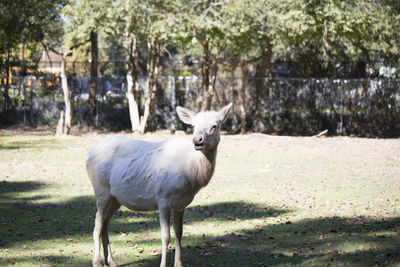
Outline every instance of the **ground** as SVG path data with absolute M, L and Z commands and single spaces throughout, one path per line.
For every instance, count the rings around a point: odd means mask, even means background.
M 223 135 L 219 149 L 216 171 L 209 185 L 199 192 L 185 214 L 183 245 L 183 261 L 186 266 L 400 266 L 400 139 L 373 139 L 342 137 L 293 137 L 250 134 L 237 136 Z M 75 132 L 75 136 L 55 138 L 52 128 L 35 130 L 13 128 L 0 131 L 0 266 L 90 266 L 93 246 L 92 233 L 96 208 L 91 185 L 85 173 L 84 162 L 87 149 L 113 133 L 85 133 Z M 159 265 L 161 245 L 157 212 L 135 212 L 122 208 L 114 217 L 110 226 L 111 245 L 117 262 L 125 266 L 155 266 Z M 156 141 L 175 137 L 166 132 L 160 132 L 145 135 L 121 134 L 149 141 Z M 173 264 L 173 238 L 168 259 L 169 266 Z

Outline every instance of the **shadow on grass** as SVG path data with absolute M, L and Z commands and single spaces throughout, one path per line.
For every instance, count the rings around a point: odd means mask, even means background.
M 244 202 L 222 202 L 204 206 L 189 207 L 185 214 L 185 225 L 205 223 L 216 225 L 221 224 L 229 224 L 234 231 L 223 232 L 217 236 L 204 236 L 200 234 L 183 234 L 183 260 L 186 266 L 245 266 L 312 265 L 316 266 L 333 265 L 366 266 L 398 264 L 400 260 L 398 245 L 400 241 L 400 218 L 381 219 L 377 218 L 357 217 L 346 218 L 336 217 L 321 218 L 296 221 L 296 217 L 289 211 L 260 206 Z M 72 238 L 78 242 L 92 242 L 91 238 L 96 210 L 94 196 L 77 197 L 64 202 L 35 204 L 34 200 L 40 199 L 41 196 L 30 193 L 47 185 L 34 182 L 0 182 L 0 248 L 6 248 L 16 244 L 23 245 L 31 241 L 62 239 Z M 139 213 L 124 209 L 117 213 L 111 222 L 110 232 L 123 233 L 134 232 L 141 236 L 134 241 L 140 244 L 151 244 L 160 249 L 161 243 L 159 238 L 145 238 L 148 231 L 159 231 L 158 212 Z M 49 255 L 33 260 L 45 264 L 74 264 L 79 262 L 82 266 L 90 264 L 91 256 L 89 250 L 86 262 L 83 255 L 68 254 L 63 256 Z M 134 250 L 118 262 L 124 266 L 158 266 L 161 256 L 134 256 Z M 168 255 L 169 266 L 173 263 L 174 252 L 170 251 Z M 111 244 L 117 241 L 111 235 Z M 245 220 L 251 223 L 244 224 L 240 222 Z
M 4 140 L 0 145 L 0 150 L 10 150 L 27 149 L 36 148 L 45 149 L 43 148 L 50 149 L 57 149 L 56 145 L 60 145 L 59 140 L 58 140 L 54 138 L 47 138 L 43 139 L 31 139 L 16 141 Z
M 220 220 L 232 221 L 238 218 L 243 220 L 270 217 L 275 217 L 289 211 L 287 210 L 278 210 L 267 207 L 261 207 L 252 204 L 241 202 L 221 202 L 208 205 L 190 207 L 185 210 L 184 221 L 184 225 L 205 221 L 212 222 L 222 221 Z M 136 212 L 124 209 L 123 211 L 118 211 L 111 222 L 110 231 L 121 233 L 150 231 L 159 228 L 158 212 Z
M 20 148 L 19 146 L 13 145 L 4 145 L 0 144 L 0 150 L 15 150 Z
M 400 262 L 400 253 L 399 249 L 400 238 L 398 234 L 389 232 L 398 230 L 400 219 L 396 218 L 388 220 L 374 220 L 370 218 L 345 218 L 333 217 L 302 221 L 290 224 L 264 225 L 259 227 L 240 229 L 229 234 L 208 237 L 200 235 L 184 236 L 183 241 L 183 261 L 186 266 L 295 266 L 299 265 L 306 266 L 397 266 Z M 162 256 L 154 256 L 150 258 L 139 259 L 120 265 L 123 266 L 158 266 Z M 171 266 L 175 257 L 171 249 L 168 255 L 168 262 Z M 140 245 L 148 240 L 137 240 Z M 158 239 L 151 242 L 162 242 Z
M 37 204 L 33 201 L 46 199 L 47 195 L 36 194 L 32 191 L 38 190 L 46 186 L 46 184 L 35 182 L 8 182 L 4 181 L 0 183 L 0 247 L 5 248 L 17 242 L 35 241 L 36 240 L 58 238 L 79 233 L 90 233 L 89 229 L 92 224 L 93 215 L 95 211 L 94 197 L 85 196 L 73 199 L 69 201 L 58 203 L 45 203 Z
M 5 181 L 0 181 L 0 199 L 8 199 L 11 201 L 18 199 L 18 196 L 15 195 L 22 192 L 30 192 L 38 189 L 41 187 L 45 186 L 45 184 L 37 182 L 32 181 L 20 182 L 10 182 L 3 180 Z

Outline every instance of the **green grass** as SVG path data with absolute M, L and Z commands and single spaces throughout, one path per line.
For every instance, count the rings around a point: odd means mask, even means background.
M 254 134 L 243 136 L 223 136 L 219 149 L 216 172 L 209 185 L 200 191 L 185 213 L 183 245 L 183 260 L 186 266 L 400 266 L 400 141 L 395 139 L 277 137 Z M 92 189 L 84 168 L 84 161 L 87 149 L 103 139 L 105 135 L 92 134 L 59 138 L 46 135 L 15 134 L 0 130 L 0 234 L 0 266 L 90 266 L 93 246 L 92 233 L 96 208 Z M 117 263 L 127 266 L 155 266 L 159 265 L 161 245 L 157 212 L 136 212 L 123 208 L 114 217 L 110 225 L 111 244 Z M 154 141 L 170 137 L 164 134 L 151 134 L 134 137 Z M 168 259 L 169 266 L 173 264 L 173 238 Z

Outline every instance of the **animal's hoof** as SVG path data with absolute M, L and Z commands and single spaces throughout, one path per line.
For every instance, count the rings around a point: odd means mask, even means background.
M 93 267 L 101 267 L 103 266 L 103 262 L 101 258 L 96 258 L 98 259 L 93 259 L 92 263 Z

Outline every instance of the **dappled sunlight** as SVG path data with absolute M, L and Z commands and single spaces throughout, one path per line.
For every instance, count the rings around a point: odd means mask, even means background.
M 345 265 L 395 265 L 400 263 L 398 248 L 400 240 L 400 228 L 398 188 L 399 180 L 396 153 L 400 145 L 394 140 L 335 138 L 316 139 L 310 138 L 251 136 L 223 136 L 220 149 L 216 172 L 209 185 L 200 191 L 185 213 L 183 231 L 183 261 L 186 266 L 277 266 L 300 265 L 304 266 Z M 51 139 L 36 143 L 36 136 L 10 137 L 0 145 L 9 146 L 16 140 L 15 149 L 1 149 L 0 208 L 0 265 L 20 264 L 28 266 L 54 265 L 67 266 L 90 266 L 93 250 L 92 234 L 96 209 L 94 193 L 83 167 L 87 147 L 105 137 L 96 135 L 61 139 L 56 142 Z M 123 207 L 115 214 L 110 223 L 109 230 L 111 245 L 117 262 L 123 266 L 157 266 L 160 261 L 161 242 L 158 212 L 135 212 Z M 174 256 L 174 234 L 171 226 L 171 240 L 167 263 L 172 264 Z M 139 136 L 148 141 L 166 139 L 165 134 Z
M 189 266 L 196 266 L 213 262 L 217 265 L 226 266 L 261 265 L 269 266 L 305 264 L 310 263 L 318 265 L 324 262 L 339 261 L 348 265 L 355 265 L 373 262 L 377 264 L 386 264 L 398 258 L 399 253 L 393 244 L 399 240 L 397 233 L 393 232 L 393 226 L 399 223 L 400 218 L 394 218 L 386 222 L 378 221 L 367 218 L 337 218 L 333 217 L 278 224 L 266 224 L 242 228 L 239 224 L 234 227 L 235 231 L 226 234 L 212 235 L 206 235 L 208 231 L 207 227 L 202 228 L 195 234 L 183 235 L 184 262 Z M 130 244 L 131 250 L 125 250 L 129 254 L 125 256 L 125 266 L 141 264 L 148 266 L 159 263 L 160 258 L 156 253 L 161 242 L 159 237 L 152 238 L 144 237 L 127 242 L 119 239 L 122 244 Z M 142 254 L 143 250 L 150 250 L 150 255 Z M 196 222 L 192 225 L 200 226 L 202 222 Z M 172 261 L 174 256 L 170 255 L 168 260 Z M 227 223 L 222 220 L 216 223 Z

